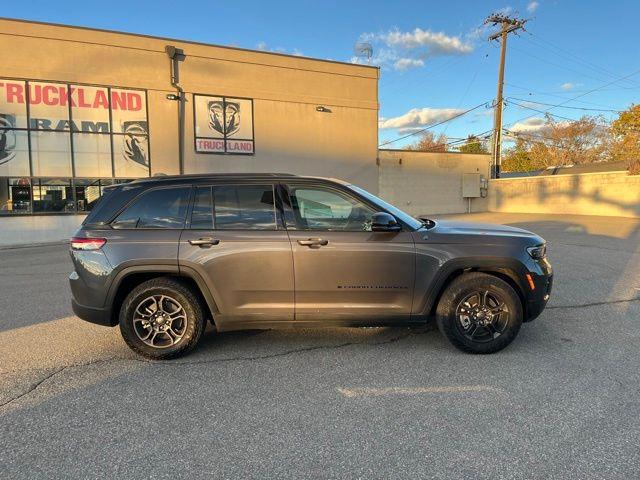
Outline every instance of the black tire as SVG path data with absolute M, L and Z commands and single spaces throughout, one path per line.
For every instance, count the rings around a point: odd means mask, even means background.
M 156 360 L 175 358 L 186 354 L 196 346 L 202 336 L 206 326 L 206 317 L 202 306 L 192 289 L 176 278 L 160 277 L 141 283 L 128 294 L 122 305 L 119 316 L 119 324 L 122 336 L 129 347 L 137 353 L 145 357 Z M 164 329 L 169 320 L 163 322 L 161 318 L 158 322 L 158 329 L 166 331 L 161 332 L 151 325 L 151 320 L 156 321 L 156 315 L 162 317 L 165 308 L 168 312 L 168 318 L 175 316 L 169 327 Z M 148 331 L 155 338 L 151 340 L 152 345 L 148 344 L 149 337 L 144 342 L 143 338 Z M 164 305 L 159 310 L 158 304 Z M 137 309 L 144 314 L 136 313 Z M 153 306 L 155 300 L 155 311 Z
M 523 311 L 520 297 L 509 284 L 501 279 L 492 275 L 476 272 L 460 275 L 454 279 L 444 292 L 437 307 L 436 317 L 439 330 L 455 347 L 467 353 L 482 354 L 494 353 L 505 348 L 515 339 L 522 325 Z M 483 300 L 489 305 L 488 310 L 492 315 L 488 320 L 487 313 L 482 311 Z

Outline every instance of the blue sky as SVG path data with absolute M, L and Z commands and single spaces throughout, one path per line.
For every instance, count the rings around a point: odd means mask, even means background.
M 505 127 L 534 133 L 539 126 L 541 114 L 513 103 L 526 101 L 525 106 L 545 111 L 552 104 L 567 102 L 564 106 L 590 109 L 619 110 L 640 102 L 640 50 L 638 46 L 636 21 L 640 16 L 640 2 L 632 0 L 597 1 L 593 0 L 433 1 L 233 1 L 126 2 L 114 0 L 104 3 L 86 1 L 17 1 L 3 14 L 18 18 L 117 30 L 346 61 L 353 61 L 355 42 L 366 40 L 373 45 L 373 61 L 381 66 L 380 93 L 380 142 L 386 142 L 495 98 L 499 48 L 485 39 L 492 29 L 482 28 L 483 21 L 490 12 L 507 11 L 528 19 L 527 31 L 518 36 L 510 36 L 507 59 L 505 97 L 513 99 L 505 109 Z M 481 108 L 432 130 L 454 139 L 492 129 L 491 110 Z M 615 112 L 554 108 L 549 112 L 568 118 L 578 118 L 584 114 L 602 114 L 607 120 L 616 116 Z M 410 138 L 387 145 L 398 149 L 416 139 Z

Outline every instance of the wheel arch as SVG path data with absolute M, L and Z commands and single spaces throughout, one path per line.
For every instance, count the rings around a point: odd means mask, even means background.
M 443 266 L 438 276 L 434 282 L 434 287 L 432 292 L 427 298 L 425 307 L 423 311 L 427 316 L 431 317 L 435 316 L 436 309 L 444 292 L 451 282 L 461 275 L 471 272 L 480 272 L 495 276 L 506 282 L 514 289 L 520 300 L 525 318 L 526 314 L 527 303 L 523 281 L 525 267 L 515 259 L 485 259 L 481 260 L 456 260 L 449 262 Z
M 128 293 L 139 284 L 154 278 L 167 277 L 177 279 L 189 286 L 209 313 L 211 319 L 215 324 L 216 316 L 219 312 L 215 301 L 208 290 L 204 281 L 198 273 L 188 268 L 179 269 L 177 265 L 146 265 L 142 266 L 129 267 L 122 270 L 117 274 L 110 286 L 106 303 L 110 309 L 111 326 L 118 325 L 120 309 Z

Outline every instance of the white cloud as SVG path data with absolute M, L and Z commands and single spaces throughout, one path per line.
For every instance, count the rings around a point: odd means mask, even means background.
M 408 130 L 422 127 L 449 119 L 465 111 L 461 109 L 446 108 L 444 109 L 430 108 L 415 108 L 402 115 L 395 117 L 379 119 L 379 129 L 390 129 L 395 128 Z
M 526 8 L 529 13 L 533 13 L 537 10 L 539 6 L 539 2 L 534 0 L 528 3 Z
M 286 54 L 297 56 L 305 56 L 302 52 L 295 47 L 290 53 L 287 49 L 283 47 L 279 47 L 272 48 L 268 46 L 266 42 L 262 41 L 256 44 L 256 49 L 261 51 Z
M 539 117 L 531 117 L 515 124 L 507 129 L 514 132 L 538 132 L 544 129 L 546 122 L 545 118 Z
M 406 70 L 410 68 L 419 68 L 424 66 L 428 58 L 436 56 L 455 55 L 464 55 L 470 53 L 474 50 L 473 41 L 477 39 L 477 35 L 472 32 L 463 37 L 447 35 L 443 32 L 437 32 L 415 28 L 414 30 L 404 32 L 397 29 L 379 33 L 362 33 L 358 41 L 372 43 L 374 54 L 370 61 L 371 64 L 398 70 Z M 363 57 L 352 57 L 351 63 L 367 63 Z
M 397 70 L 406 70 L 410 68 L 420 67 L 424 66 L 424 61 L 420 59 L 404 58 L 399 58 L 394 64 L 394 68 Z
M 565 82 L 567 83 L 564 83 L 560 86 L 562 90 L 567 91 L 569 91 L 573 89 L 578 85 L 570 82 Z
M 466 43 L 457 36 L 449 36 L 442 32 L 435 32 L 419 28 L 415 28 L 412 32 L 403 32 L 396 30 L 380 35 L 380 39 L 384 41 L 388 46 L 403 49 L 407 49 L 425 48 L 428 56 L 441 55 L 451 55 L 466 54 L 472 52 L 474 48 L 472 44 Z

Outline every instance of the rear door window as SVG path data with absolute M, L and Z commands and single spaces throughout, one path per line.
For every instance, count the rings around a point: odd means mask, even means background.
M 111 225 L 115 228 L 134 228 L 143 229 L 147 228 L 176 229 L 183 228 L 186 215 L 191 187 L 172 187 L 170 188 L 160 188 L 147 191 L 134 200 L 116 219 Z
M 191 229 L 238 230 L 276 230 L 276 211 L 274 199 L 274 185 L 216 185 L 211 187 L 198 187 L 196 191 L 193 209 L 191 217 Z

